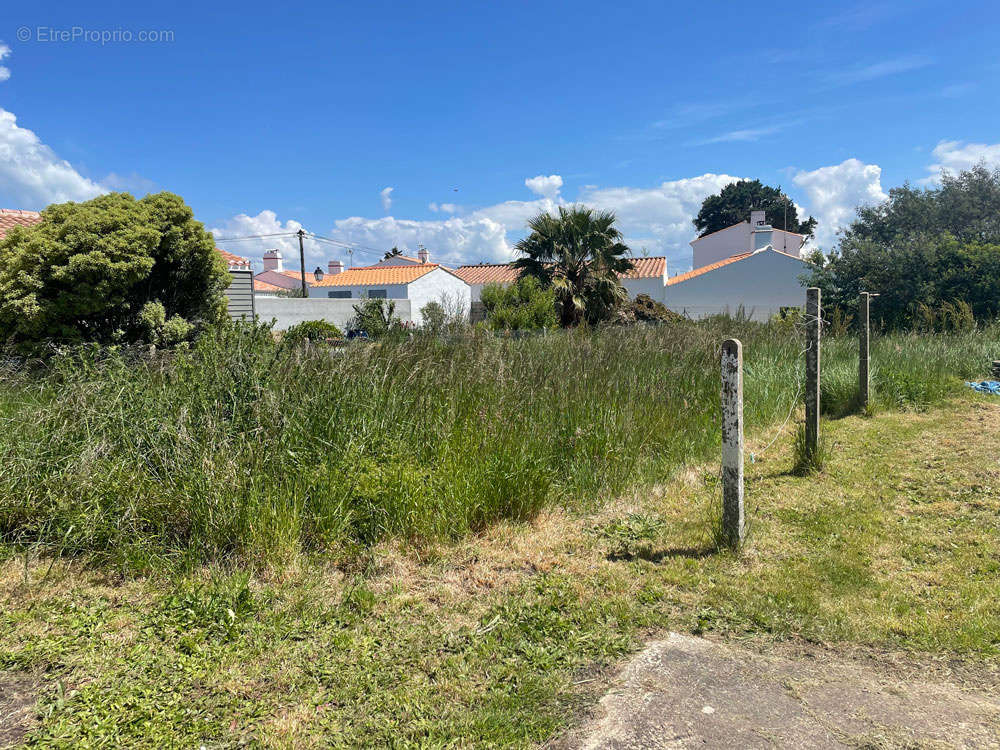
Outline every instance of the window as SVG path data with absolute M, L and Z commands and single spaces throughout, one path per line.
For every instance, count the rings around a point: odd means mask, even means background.
M 387 289 L 370 289 L 367 293 L 367 298 L 378 299 L 387 299 Z
M 344 299 L 348 299 L 352 297 L 351 290 L 338 290 L 336 291 L 328 291 L 328 298 Z

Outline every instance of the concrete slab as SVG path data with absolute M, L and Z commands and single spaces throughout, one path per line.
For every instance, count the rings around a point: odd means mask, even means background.
M 969 690 L 949 682 L 899 678 L 879 671 L 874 665 L 831 655 L 817 657 L 768 655 L 687 635 L 672 634 L 667 639 L 652 643 L 623 669 L 614 687 L 602 700 L 592 720 L 553 746 L 584 749 L 601 748 L 762 748 L 927 747 L 1000 748 L 1000 700 L 995 696 Z

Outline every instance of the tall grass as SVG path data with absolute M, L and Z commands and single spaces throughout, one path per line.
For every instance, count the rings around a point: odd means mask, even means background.
M 331 553 L 348 559 L 360 548 L 387 537 L 436 538 L 467 534 L 502 518 L 526 519 L 548 503 L 581 506 L 633 486 L 659 482 L 682 464 L 710 457 L 719 445 L 719 345 L 728 336 L 744 340 L 746 425 L 751 434 L 784 419 L 800 383 L 802 342 L 794 331 L 720 318 L 699 324 L 559 334 L 518 341 L 477 334 L 353 347 L 341 355 L 278 345 L 264 328 L 227 328 L 202 338 L 192 350 L 154 361 L 124 354 L 68 355 L 50 360 L 45 371 L 0 369 L 0 539 L 11 545 L 44 544 L 62 552 L 106 555 L 131 567 L 175 556 L 196 561 L 225 558 L 250 566 L 283 564 L 303 553 Z M 943 397 L 995 355 L 996 329 L 976 334 L 893 336 L 873 344 L 873 391 L 882 407 L 920 407 Z M 829 339 L 824 346 L 824 404 L 834 415 L 848 411 L 856 386 L 856 343 Z

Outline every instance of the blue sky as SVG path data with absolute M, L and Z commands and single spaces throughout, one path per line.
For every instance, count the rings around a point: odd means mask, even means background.
M 691 218 L 703 198 L 737 176 L 783 185 L 800 206 L 820 220 L 817 243 L 828 248 L 857 203 L 881 200 L 892 185 L 931 180 L 941 167 L 958 170 L 980 160 L 999 164 L 1000 36 L 995 3 L 913 1 L 855 3 L 669 3 L 512 2 L 326 3 L 293 8 L 267 3 L 88 4 L 37 3 L 3 15 L 0 38 L 0 207 L 38 209 L 52 201 L 87 198 L 108 189 L 177 191 L 220 236 L 244 236 L 300 227 L 373 249 L 426 244 L 435 259 L 452 262 L 504 259 L 532 213 L 576 200 L 616 211 L 634 251 L 668 255 L 672 273 L 690 264 Z M 227 249 L 256 258 L 277 241 L 226 244 Z M 310 243 L 308 264 L 337 256 L 332 246 Z M 160 34 L 158 41 L 137 41 L 148 30 Z M 355 263 L 371 257 L 360 249 Z

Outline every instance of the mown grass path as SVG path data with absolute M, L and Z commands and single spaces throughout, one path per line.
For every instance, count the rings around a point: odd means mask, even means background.
M 712 512 L 720 495 L 713 467 L 688 469 L 663 486 L 620 499 L 595 512 L 545 511 L 529 524 L 499 524 L 465 541 L 404 549 L 399 543 L 380 545 L 350 570 L 333 570 L 314 559 L 266 580 L 213 568 L 181 580 L 119 578 L 114 571 L 49 560 L 8 559 L 0 570 L 0 684 L 35 685 L 39 710 L 26 726 L 25 741 L 46 746 L 127 745 L 163 746 L 528 745 L 552 739 L 583 720 L 624 657 L 667 629 L 732 641 L 765 652 L 774 644 L 805 644 L 821 653 L 859 653 L 994 692 L 1000 682 L 1000 464 L 994 449 L 1000 438 L 1000 403 L 972 394 L 925 413 L 892 413 L 824 422 L 832 457 L 823 475 L 793 477 L 790 433 L 748 468 L 749 543 L 741 555 L 714 552 L 709 545 Z

